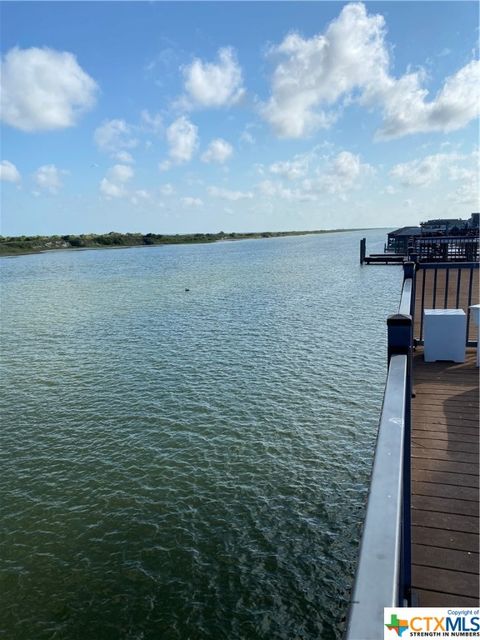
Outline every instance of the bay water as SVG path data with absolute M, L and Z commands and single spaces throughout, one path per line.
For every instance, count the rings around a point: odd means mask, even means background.
M 378 230 L 206 244 L 56 252 L 2 259 L 2 369 L 0 477 L 0 637 L 15 640 L 71 639 L 76 640 L 252 640 L 341 639 L 355 569 L 386 372 L 386 317 L 397 310 L 402 276 L 398 266 L 359 266 L 359 238 L 366 236 L 369 251 L 382 251 L 386 231 Z

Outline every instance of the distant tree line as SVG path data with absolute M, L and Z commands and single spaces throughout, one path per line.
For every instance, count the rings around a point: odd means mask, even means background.
M 178 234 L 173 235 L 150 233 L 145 234 L 137 233 L 124 233 L 112 232 L 105 234 L 60 235 L 46 236 L 25 236 L 8 237 L 0 236 L 0 255 L 10 255 L 24 253 L 32 253 L 47 250 L 77 248 L 126 247 L 132 246 L 215 242 L 222 240 L 231 240 L 264 238 L 326 233 L 328 231 L 298 231 L 243 233 L 236 232 L 228 233 L 222 231 L 214 234 L 210 233 Z

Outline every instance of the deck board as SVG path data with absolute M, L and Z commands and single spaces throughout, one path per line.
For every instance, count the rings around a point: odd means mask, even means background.
M 479 470 L 478 444 L 479 432 L 478 371 L 475 365 L 475 349 L 468 349 L 466 363 L 458 364 L 444 362 L 424 363 L 422 348 L 418 348 L 413 359 L 414 398 L 412 402 L 412 568 L 413 590 L 418 599 L 418 606 L 468 606 L 479 600 Z

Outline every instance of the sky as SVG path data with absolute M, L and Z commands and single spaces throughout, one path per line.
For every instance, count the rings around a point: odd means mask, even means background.
M 64 2 L 1 2 L 1 234 L 6 235 L 104 233 L 112 231 L 169 233 L 297 230 L 404 226 L 435 217 L 466 217 L 479 210 L 478 153 L 480 81 L 478 54 L 479 4 L 470 1 L 390 2 Z

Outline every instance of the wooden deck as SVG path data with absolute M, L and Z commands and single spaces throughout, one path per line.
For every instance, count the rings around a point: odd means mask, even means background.
M 478 370 L 475 364 L 476 349 L 467 349 L 467 357 L 464 365 L 446 362 L 424 363 L 422 348 L 417 348 L 414 358 L 413 371 L 415 397 L 412 402 L 412 573 L 413 590 L 418 598 L 418 606 L 478 606 L 479 592 L 479 461 L 478 453 L 479 433 L 479 383 Z

